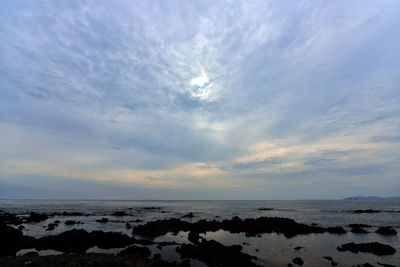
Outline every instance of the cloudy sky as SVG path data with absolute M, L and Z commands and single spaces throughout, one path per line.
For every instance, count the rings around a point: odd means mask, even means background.
M 400 193 L 400 0 L 369 1 L 214 1 L 103 1 L 93 0 L 35 1 L 1 0 L 0 9 L 0 197 L 13 198 L 217 199 L 304 199 L 339 198 L 357 195 L 394 196 Z

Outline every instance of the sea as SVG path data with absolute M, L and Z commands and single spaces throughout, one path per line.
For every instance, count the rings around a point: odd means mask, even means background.
M 302 258 L 307 266 L 330 266 L 330 262 L 323 257 L 329 256 L 341 266 L 355 266 L 367 263 L 374 265 L 385 264 L 400 266 L 400 200 L 294 200 L 230 201 L 170 201 L 152 200 L 144 201 L 122 200 L 0 200 L 0 211 L 28 216 L 29 212 L 45 213 L 50 214 L 56 212 L 75 212 L 84 213 L 84 216 L 53 216 L 44 221 L 37 223 L 25 223 L 24 234 L 35 237 L 40 237 L 48 235 L 55 235 L 74 228 L 90 231 L 97 230 L 122 232 L 132 237 L 132 230 L 125 227 L 128 222 L 132 227 L 154 220 L 173 218 L 178 218 L 192 222 L 202 219 L 211 220 L 219 220 L 230 219 L 235 216 L 242 218 L 277 217 L 294 219 L 297 223 L 314 224 L 325 227 L 338 226 L 344 227 L 348 232 L 343 235 L 336 235 L 327 233 L 302 235 L 291 238 L 287 238 L 281 234 L 269 233 L 254 237 L 247 237 L 242 233 L 232 233 L 224 231 L 209 232 L 200 235 L 205 239 L 217 241 L 225 245 L 243 245 L 243 252 L 257 257 L 256 263 L 262 266 L 286 266 L 293 258 L 298 257 Z M 339 252 L 336 247 L 349 242 L 359 243 L 376 242 L 387 244 L 398 250 L 394 255 L 386 256 L 378 256 L 368 253 Z M 153 254 L 160 254 L 165 261 L 181 261 L 180 255 L 175 251 L 177 245 L 171 245 L 160 249 L 155 246 L 149 246 Z M 180 243 L 191 243 L 187 239 L 187 232 L 180 232 L 175 235 L 171 233 L 157 238 L 154 241 L 174 241 Z M 373 232 L 380 226 L 392 226 L 399 234 L 386 237 Z M 371 226 L 367 228 L 368 234 L 358 234 L 350 232 L 349 224 L 367 224 Z M 94 247 L 86 252 L 117 253 L 124 248 L 106 250 Z M 46 226 L 56 220 L 62 222 L 52 231 L 46 231 Z M 38 251 L 40 255 L 56 255 L 62 253 L 54 250 Z M 116 211 L 124 211 L 130 215 L 118 217 L 110 215 Z M 353 211 L 369 209 L 381 211 L 376 213 L 357 213 Z M 201 261 L 191 260 L 192 266 L 206 266 Z M 66 225 L 62 223 L 68 220 L 80 221 L 75 225 Z M 109 218 L 109 223 L 100 223 L 95 221 L 103 218 Z M 34 250 L 19 250 L 18 256 Z M 190 213 L 194 214 L 192 218 L 183 217 Z

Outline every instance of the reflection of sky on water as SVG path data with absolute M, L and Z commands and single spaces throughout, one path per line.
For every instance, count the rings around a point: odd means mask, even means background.
M 201 236 L 209 240 L 215 240 L 227 246 L 236 245 L 242 245 L 244 253 L 255 256 L 259 259 L 256 263 L 266 266 L 287 266 L 295 257 L 299 257 L 303 259 L 306 266 L 319 266 L 330 265 L 328 261 L 322 257 L 327 256 L 331 256 L 335 262 L 339 262 L 339 266 L 355 265 L 367 262 L 374 264 L 378 262 L 390 263 L 395 265 L 400 263 L 400 257 L 399 252 L 391 256 L 376 256 L 371 254 L 363 253 L 340 252 L 335 249 L 344 243 L 353 242 L 357 243 L 376 242 L 388 243 L 388 238 L 375 234 L 358 234 L 348 233 L 344 235 L 320 234 L 313 234 L 301 236 L 297 236 L 289 239 L 280 234 L 273 233 L 269 234 L 262 234 L 261 237 L 251 237 L 247 238 L 243 233 L 235 234 L 221 230 L 216 232 L 208 232 Z M 398 236 L 390 238 L 397 244 L 399 244 Z M 304 247 L 296 251 L 296 247 Z M 249 245 L 242 244 L 244 242 L 248 243 Z

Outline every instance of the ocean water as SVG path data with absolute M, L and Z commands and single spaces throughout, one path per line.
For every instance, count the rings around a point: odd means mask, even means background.
M 25 216 L 32 211 L 42 213 L 65 212 L 81 212 L 89 216 L 55 216 L 39 223 L 23 224 L 26 228 L 23 234 L 38 237 L 57 234 L 73 228 L 84 229 L 88 231 L 98 230 L 109 231 L 116 231 L 131 235 L 131 231 L 124 226 L 128 222 L 133 226 L 153 220 L 169 218 L 181 218 L 191 211 L 195 218 L 182 218 L 192 222 L 202 219 L 215 220 L 231 219 L 234 215 L 243 218 L 256 218 L 262 216 L 291 218 L 300 223 L 310 224 L 315 223 L 323 227 L 336 226 L 341 226 L 350 231 L 348 224 L 357 223 L 369 224 L 373 227 L 365 229 L 371 232 L 367 234 L 356 234 L 349 232 L 345 235 L 319 234 L 311 234 L 287 238 L 282 235 L 273 233 L 248 238 L 243 234 L 233 234 L 225 231 L 209 232 L 201 236 L 207 239 L 213 239 L 225 245 L 241 244 L 245 242 L 250 245 L 243 245 L 243 252 L 253 255 L 258 258 L 257 263 L 264 266 L 285 266 L 295 257 L 299 256 L 304 260 L 306 266 L 327 266 L 331 264 L 322 256 L 331 256 L 341 266 L 348 266 L 362 264 L 367 262 L 373 264 L 384 263 L 400 266 L 400 200 L 355 200 L 291 201 L 123 201 L 95 200 L 0 200 L 0 210 Z M 378 242 L 391 245 L 397 250 L 396 254 L 389 256 L 377 256 L 365 253 L 337 252 L 336 247 L 349 242 Z M 176 246 L 166 247 L 161 251 L 152 245 L 152 253 L 160 253 L 164 259 L 169 261 L 180 260 L 179 256 L 175 251 Z M 156 241 L 175 241 L 179 243 L 190 243 L 187 239 L 187 232 L 180 232 L 175 236 L 171 234 L 156 238 Z M 373 233 L 380 226 L 393 226 L 399 234 L 395 236 L 384 236 Z M 60 220 L 61 224 L 52 231 L 46 231 L 45 227 L 56 220 Z M 93 252 L 117 253 L 122 249 L 116 249 L 105 251 L 94 247 L 88 251 Z M 372 209 L 382 211 L 378 213 L 353 213 L 358 209 Z M 116 211 L 125 211 L 130 216 L 116 217 L 110 215 Z M 82 224 L 68 226 L 64 224 L 65 220 L 73 220 L 82 222 Z M 103 224 L 95 221 L 104 217 L 110 219 L 109 223 Z M 53 251 L 41 251 L 41 255 L 58 253 Z M 192 261 L 193 266 L 203 266 L 200 261 Z M 293 249 L 300 246 L 304 248 L 298 250 Z M 265 207 L 271 210 L 258 210 Z

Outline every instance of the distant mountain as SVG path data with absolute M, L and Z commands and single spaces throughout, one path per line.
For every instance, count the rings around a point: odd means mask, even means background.
M 356 196 L 352 197 L 345 198 L 342 200 L 371 200 L 388 199 L 400 199 L 400 197 L 385 197 L 369 196 Z

